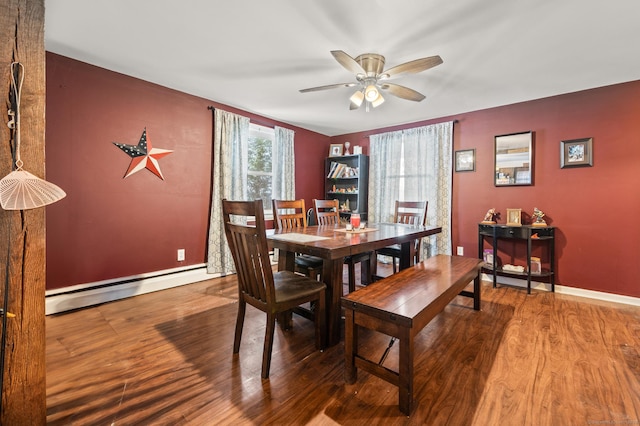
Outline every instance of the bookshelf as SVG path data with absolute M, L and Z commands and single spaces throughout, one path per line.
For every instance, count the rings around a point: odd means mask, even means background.
M 369 160 L 368 156 L 361 154 L 349 155 L 329 157 L 325 159 L 325 193 L 327 199 L 338 199 L 341 207 L 340 215 L 347 219 L 350 213 L 359 213 L 363 221 L 367 221 L 368 189 L 368 172 Z

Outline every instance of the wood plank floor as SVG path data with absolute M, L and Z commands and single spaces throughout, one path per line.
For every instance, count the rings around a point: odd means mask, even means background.
M 458 297 L 415 338 L 415 408 L 410 418 L 399 413 L 396 387 L 360 371 L 357 384 L 345 385 L 343 378 L 343 343 L 322 352 L 314 351 L 313 323 L 294 315 L 293 331 L 276 330 L 270 380 L 260 378 L 265 319 L 264 314 L 248 306 L 240 354 L 233 357 L 232 350 L 237 304 L 235 275 L 153 293 L 47 318 L 47 419 L 49 425 L 261 425 L 265 424 L 358 425 L 537 425 L 640 424 L 640 308 L 556 294 L 503 287 L 495 289 L 483 282 L 482 311 L 473 311 L 470 299 Z M 361 348 L 377 360 L 390 341 L 386 336 L 364 331 Z M 397 369 L 397 344 L 391 351 L 383 365 Z

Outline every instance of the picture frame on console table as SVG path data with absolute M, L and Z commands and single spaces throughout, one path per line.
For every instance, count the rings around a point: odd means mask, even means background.
M 560 168 L 583 167 L 592 167 L 593 163 L 592 140 L 594 138 L 583 138 L 581 139 L 567 140 L 561 142 L 560 153 Z
M 522 225 L 521 220 L 521 209 L 507 209 L 507 220 L 506 225 L 509 226 L 520 226 Z

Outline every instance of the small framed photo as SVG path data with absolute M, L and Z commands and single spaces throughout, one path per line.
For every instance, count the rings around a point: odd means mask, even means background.
M 341 144 L 331 144 L 330 147 L 329 156 L 332 157 L 338 156 L 342 156 L 343 152 L 343 145 Z
M 475 171 L 475 149 L 469 149 L 467 150 L 463 150 L 455 151 L 455 171 L 460 172 Z
M 521 209 L 506 209 L 507 211 L 507 220 L 506 225 L 509 226 L 520 226 L 522 225 L 521 220 Z
M 561 142 L 560 153 L 560 168 L 581 167 L 591 167 L 593 162 L 592 141 L 593 138 L 581 138 L 583 139 L 578 139 L 563 141 Z

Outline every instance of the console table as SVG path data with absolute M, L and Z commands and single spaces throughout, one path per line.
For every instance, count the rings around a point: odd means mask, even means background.
M 491 243 L 493 251 L 493 260 L 492 264 L 485 263 L 482 268 L 493 274 L 493 287 L 496 287 L 496 275 L 517 277 L 521 278 L 526 276 L 527 282 L 527 293 L 531 294 L 531 277 L 539 278 L 545 281 L 549 281 L 551 285 L 551 292 L 555 291 L 555 228 L 551 226 L 533 226 L 529 225 L 515 226 L 509 226 L 498 224 L 486 224 L 480 223 L 478 227 L 478 246 L 479 258 L 483 259 L 483 253 L 485 238 L 491 238 Z M 505 271 L 502 267 L 497 264 L 497 255 L 498 241 L 501 239 L 513 239 L 526 240 L 527 251 L 526 252 L 526 268 L 524 272 L 520 273 L 516 271 Z M 542 268 L 540 273 L 531 273 L 531 262 L 532 244 L 536 244 L 539 242 L 547 244 L 549 256 L 549 269 Z

